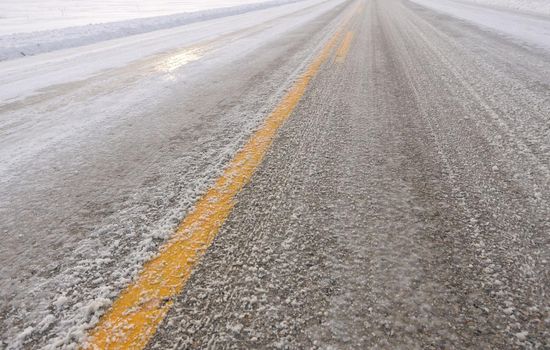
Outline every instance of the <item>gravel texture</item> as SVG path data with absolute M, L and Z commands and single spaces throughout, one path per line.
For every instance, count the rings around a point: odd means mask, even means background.
M 549 115 L 550 56 L 545 52 L 516 43 L 416 5 L 396 0 L 371 0 L 351 26 L 356 35 L 345 63 L 328 62 L 314 80 L 251 182 L 238 197 L 238 204 L 148 348 L 152 349 L 189 348 L 320 348 L 327 349 L 394 348 L 418 349 L 465 348 L 504 349 L 550 347 L 549 261 L 550 257 Z

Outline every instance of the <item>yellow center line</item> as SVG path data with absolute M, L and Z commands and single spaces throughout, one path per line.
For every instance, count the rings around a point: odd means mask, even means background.
M 172 305 L 174 297 L 180 294 L 194 266 L 210 245 L 234 206 L 234 197 L 250 179 L 266 153 L 280 127 L 290 115 L 302 97 L 309 83 L 330 55 L 340 34 L 336 33 L 329 40 L 320 53 L 309 66 L 304 74 L 300 76 L 291 89 L 267 118 L 262 127 L 254 133 L 241 150 L 235 155 L 222 175 L 201 199 L 196 204 L 195 208 L 181 223 L 173 236 L 161 249 L 157 257 L 146 263 L 135 281 L 123 290 L 107 312 L 90 332 L 82 348 L 87 349 L 144 349 Z
M 344 62 L 346 58 L 349 51 L 350 45 L 353 38 L 354 34 L 352 31 L 348 31 L 345 36 L 342 42 L 342 43 L 337 51 L 335 59 L 335 62 L 340 63 Z

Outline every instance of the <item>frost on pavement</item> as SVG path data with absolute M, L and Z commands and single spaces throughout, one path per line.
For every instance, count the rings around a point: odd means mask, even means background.
M 181 41 L 169 41 L 165 53 L 143 57 L 143 44 L 129 37 L 125 45 L 126 52 L 110 52 L 110 42 L 99 43 L 105 54 L 101 61 L 122 60 L 127 66 L 96 69 L 91 76 L 76 69 L 71 77 L 45 89 L 29 86 L 10 89 L 22 81 L 13 73 L 19 69 L 22 76 L 32 75 L 33 80 L 46 81 L 60 72 L 48 60 L 67 62 L 63 68 L 90 64 L 78 55 L 71 60 L 58 52 L 0 63 L 0 69 L 11 67 L 0 81 L 15 100 L 1 101 L 2 126 L 17 126 L 13 133 L 0 139 L 0 191 L 1 232 L 13 232 L 0 248 L 0 301 L 0 348 L 16 349 L 27 348 L 76 348 L 118 294 L 139 272 L 144 262 L 151 258 L 198 198 L 221 172 L 226 163 L 271 109 L 317 47 L 324 32 L 304 34 L 302 27 L 343 3 L 336 1 L 307 0 L 286 5 L 211 21 L 207 30 L 201 29 L 202 38 L 225 36 L 232 40 L 220 40 L 197 60 L 168 70 L 156 68 L 163 62 L 182 53 L 177 42 L 197 40 L 178 33 Z M 289 31 L 296 34 L 289 41 L 285 36 Z M 40 69 L 28 70 L 29 61 Z M 136 62 L 126 60 L 128 55 L 137 57 Z M 149 35 L 152 41 L 158 40 L 155 32 Z M 195 36 L 199 28 L 188 31 Z
M 150 349 L 226 347 L 247 348 L 496 348 L 545 348 L 550 345 L 549 268 L 550 159 L 548 136 L 549 100 L 548 51 L 516 36 L 534 24 L 538 39 L 546 34 L 540 17 L 458 2 L 438 0 L 439 8 L 427 8 L 406 0 L 365 0 L 347 29 L 355 33 L 346 60 L 329 60 L 321 67 L 247 186 L 235 198 L 235 207 L 215 241 L 196 269 L 151 341 Z M 311 61 L 356 3 L 343 0 L 306 0 L 281 6 L 0 62 L 0 349 L 77 349 L 89 330 L 171 234 L 182 219 Z M 509 18 L 520 26 L 501 26 Z

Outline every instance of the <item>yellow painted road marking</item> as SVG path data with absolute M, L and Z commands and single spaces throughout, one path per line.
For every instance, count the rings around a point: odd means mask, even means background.
M 336 62 L 340 63 L 344 62 L 347 56 L 354 34 L 352 31 L 348 31 L 350 32 L 347 32 L 337 52 L 335 60 Z
M 196 204 L 195 208 L 182 222 L 174 235 L 161 249 L 158 256 L 145 264 L 142 271 L 134 282 L 124 290 L 90 333 L 88 339 L 83 346 L 84 349 L 144 349 L 173 303 L 173 298 L 180 294 L 194 266 L 210 245 L 225 220 L 234 206 L 234 197 L 250 179 L 266 153 L 278 129 L 290 115 L 303 95 L 309 83 L 329 56 L 340 34 L 336 33 L 328 42 L 303 75 L 301 75 L 288 93 L 267 118 L 263 126 L 253 134 L 244 147 L 235 155 L 222 175 L 213 186 Z

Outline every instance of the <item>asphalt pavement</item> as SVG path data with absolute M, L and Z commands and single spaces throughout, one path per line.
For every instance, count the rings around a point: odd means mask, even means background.
M 142 267 L 155 254 L 254 131 L 333 36 L 337 41 L 286 121 L 248 184 L 236 195 L 234 207 L 167 314 L 148 344 L 147 349 L 199 349 L 310 348 L 333 349 L 385 348 L 392 349 L 542 349 L 550 346 L 550 52 L 544 48 L 406 0 L 325 1 L 209 40 L 178 51 L 133 63 L 81 81 L 59 86 L 23 100 L 0 105 L 0 111 L 7 116 L 27 116 L 23 121 L 0 124 L 6 147 L 13 145 L 14 156 L 2 162 L 0 234 L 4 243 L 0 251 L 0 344 L 8 348 L 75 348 Z M 103 105 L 103 117 L 73 126 L 70 119 L 83 116 Z M 177 69 L 157 70 L 175 55 Z M 55 132 L 67 132 L 72 136 L 57 140 Z
M 313 81 L 300 105 L 283 127 L 260 169 L 238 197 L 238 204 L 150 344 L 149 349 L 184 348 L 296 348 L 487 349 L 540 348 L 550 347 L 549 269 L 550 195 L 549 177 L 550 55 L 411 3 L 394 0 L 369 0 L 349 30 L 355 34 L 347 58 L 342 62 L 330 61 Z

